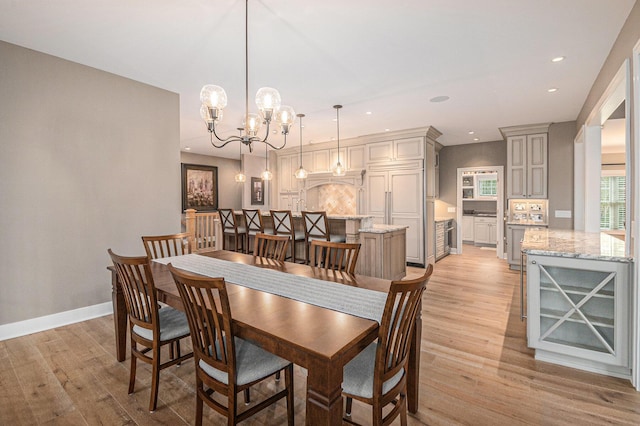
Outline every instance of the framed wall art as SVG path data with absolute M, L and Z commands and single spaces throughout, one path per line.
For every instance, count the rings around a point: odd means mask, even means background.
M 182 206 L 183 212 L 187 209 L 193 209 L 204 212 L 210 211 L 214 211 L 218 209 L 218 190 L 217 167 L 182 163 Z

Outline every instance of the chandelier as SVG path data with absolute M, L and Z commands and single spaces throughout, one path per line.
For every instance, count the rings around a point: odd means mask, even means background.
M 255 101 L 260 113 L 249 113 L 248 88 L 248 0 L 245 0 L 245 114 L 243 122 L 244 135 L 233 135 L 222 139 L 216 132 L 216 124 L 222 120 L 223 110 L 227 104 L 227 96 L 224 88 L 214 85 L 208 84 L 203 87 L 200 93 L 201 106 L 200 113 L 206 124 L 211 137 L 211 144 L 216 148 L 221 148 L 232 142 L 240 142 L 249 147 L 249 152 L 253 151 L 252 142 L 261 142 L 277 150 L 282 149 L 286 144 L 286 137 L 295 119 L 295 112 L 291 106 L 281 105 L 281 98 L 279 93 L 276 89 L 268 87 L 260 88 L 256 95 Z M 268 141 L 270 124 L 274 119 L 279 126 L 284 137 L 284 143 L 280 146 L 275 146 Z M 261 139 L 258 134 L 264 122 L 266 126 L 265 136 Z M 218 142 L 214 142 L 214 135 Z

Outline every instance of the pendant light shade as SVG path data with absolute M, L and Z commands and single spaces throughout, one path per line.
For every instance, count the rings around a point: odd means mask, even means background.
M 302 122 L 302 118 L 305 117 L 305 114 L 297 114 L 298 119 L 299 117 L 300 127 L 300 165 L 299 167 L 294 174 L 295 178 L 300 180 L 305 179 L 308 177 L 308 171 L 303 167 L 303 163 L 302 158 L 303 158 L 302 145 L 302 128 L 303 130 Z
M 332 107 L 336 109 L 337 134 L 338 150 L 337 162 L 333 170 L 333 176 L 345 176 L 346 170 L 342 165 L 340 159 L 340 145 L 339 126 L 340 128 L 339 121 L 339 111 L 342 107 L 342 105 L 335 105 Z

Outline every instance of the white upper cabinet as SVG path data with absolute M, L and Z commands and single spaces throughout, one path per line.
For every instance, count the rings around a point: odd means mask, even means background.
M 365 157 L 365 148 L 364 144 L 359 146 L 351 146 L 347 148 L 347 162 L 346 162 L 348 170 L 360 170 L 366 168 Z M 345 164 L 344 161 L 343 159 L 343 164 Z
M 294 168 L 293 164 L 296 163 L 296 155 L 288 155 L 284 156 L 278 156 L 278 178 L 279 192 L 288 192 L 293 190 L 297 187 L 297 183 L 293 182 L 296 180 L 293 176 L 294 171 L 297 169 L 297 164 Z
M 510 130 L 501 129 L 502 133 L 507 135 L 507 198 L 547 198 L 548 164 L 548 135 L 547 131 L 545 127 L 537 127 L 536 130 L 545 130 L 545 132 L 533 133 L 512 134 Z
M 336 149 L 330 149 L 330 163 L 329 170 L 333 170 L 337 163 L 338 159 L 338 150 Z M 347 151 L 346 147 L 342 147 L 341 149 L 340 147 L 340 161 L 343 167 L 347 168 L 348 163 L 347 160 Z
M 398 139 L 397 140 L 372 143 L 367 145 L 367 162 L 391 161 L 417 159 L 424 159 L 424 150 L 425 138 L 421 137 L 412 137 L 414 138 Z
M 319 151 L 313 151 L 312 154 L 313 159 L 312 163 L 314 172 L 326 172 L 331 170 L 330 161 L 330 154 L 329 150 L 321 150 Z

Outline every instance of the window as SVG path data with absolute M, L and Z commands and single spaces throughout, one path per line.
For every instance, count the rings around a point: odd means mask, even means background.
M 497 176 L 494 174 L 490 174 L 485 176 L 480 175 L 477 179 L 478 185 L 478 197 L 497 197 Z
M 601 183 L 600 212 L 600 228 L 603 230 L 625 230 L 626 206 L 626 180 L 625 176 L 601 176 Z

